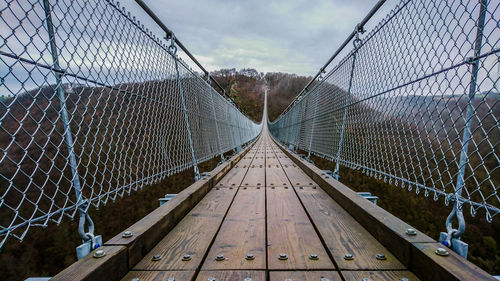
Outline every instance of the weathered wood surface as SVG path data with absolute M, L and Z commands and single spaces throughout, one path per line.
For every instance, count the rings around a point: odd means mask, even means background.
M 226 271 L 200 271 L 196 281 L 204 281 L 211 280 L 208 278 L 212 278 L 216 281 L 242 281 L 249 280 L 245 278 L 250 278 L 250 280 L 255 281 L 266 281 L 266 271 L 236 271 L 228 270 Z
M 419 279 L 412 273 L 408 271 L 341 271 L 345 281 L 359 281 L 363 280 L 380 281 L 397 281 L 406 280 L 402 278 L 407 278 L 407 280 L 412 281 L 418 281 Z
M 236 189 L 223 188 L 219 189 L 212 189 L 194 209 L 161 241 L 133 268 L 136 270 L 196 270 L 200 265 L 205 254 L 211 243 L 236 192 Z M 162 258 L 156 262 L 152 260 L 154 255 L 158 255 Z M 184 261 L 183 256 L 188 254 L 192 260 Z
M 266 249 L 265 245 L 266 241 L 265 216 L 265 189 L 256 187 L 241 187 L 236 196 L 231 207 L 202 267 L 203 270 L 221 270 L 225 269 L 242 270 L 253 270 L 257 269 L 262 270 L 266 270 Z M 222 261 L 217 261 L 216 256 L 222 254 L 224 258 Z M 254 255 L 252 260 L 247 258 L 248 254 Z
M 339 205 L 327 194 L 322 189 L 313 187 L 296 187 L 298 195 L 326 244 L 336 263 L 340 269 L 363 270 L 386 270 L 391 269 L 396 270 L 406 268 L 364 228 L 358 223 Z M 386 259 L 382 260 L 376 258 L 378 254 L 383 254 Z M 347 260 L 344 256 L 348 254 L 352 255 L 352 260 Z
M 176 281 L 189 281 L 193 280 L 195 273 L 194 271 L 130 271 L 121 281 L 131 281 L 136 278 L 140 281 L 170 281 L 169 278 L 173 278 Z
M 286 188 L 282 187 L 272 188 L 266 188 L 267 195 L 268 257 L 268 268 L 274 270 L 286 269 L 297 270 L 328 269 L 335 269 L 319 238 L 292 188 Z M 288 258 L 285 260 L 279 260 L 280 254 L 286 254 Z M 319 259 L 315 260 L 310 259 L 311 254 L 318 255 Z
M 325 277 L 329 281 L 342 281 L 342 280 L 338 272 L 332 271 L 274 271 L 269 273 L 269 277 L 270 275 L 269 281 L 282 281 L 286 280 L 299 281 L 323 281 Z M 361 281 L 362 279 L 356 280 Z

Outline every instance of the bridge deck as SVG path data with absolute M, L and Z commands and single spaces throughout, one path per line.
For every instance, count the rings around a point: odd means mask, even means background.
M 375 280 L 400 280 L 405 277 L 411 280 L 419 280 L 365 229 L 310 178 L 272 141 L 266 130 L 247 154 L 205 196 L 122 280 L 167 280 L 171 278 L 178 280 L 241 280 L 296 280 L 343 280 L 361 280 L 366 277 Z M 353 260 L 346 260 L 345 255 L 353 255 Z M 376 258 L 381 254 L 385 255 L 385 260 Z M 188 260 L 183 260 L 184 255 L 189 255 Z M 161 259 L 154 261 L 156 254 Z

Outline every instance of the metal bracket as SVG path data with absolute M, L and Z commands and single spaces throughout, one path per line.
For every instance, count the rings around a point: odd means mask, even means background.
M 80 246 L 76 247 L 77 257 L 78 261 L 79 260 L 88 255 L 92 250 L 96 249 L 102 245 L 103 244 L 101 235 L 99 235 L 95 237 L 94 244 L 94 248 L 92 245 L 93 241 L 91 240 L 88 241 L 81 244 Z
M 377 196 L 375 196 L 370 193 L 372 192 L 357 192 L 357 194 L 361 196 L 371 202 L 375 204 L 376 206 L 377 204 L 377 200 L 380 198 Z
M 467 259 L 468 248 L 468 244 L 463 241 L 459 239 L 453 238 L 449 241 L 451 241 L 451 245 L 448 245 L 444 244 L 448 238 L 448 234 L 444 232 L 441 232 L 439 241 L 444 245 L 446 246 L 464 258 Z
M 157 199 L 159 200 L 160 206 L 164 204 L 174 198 L 177 194 L 167 194 L 162 198 Z

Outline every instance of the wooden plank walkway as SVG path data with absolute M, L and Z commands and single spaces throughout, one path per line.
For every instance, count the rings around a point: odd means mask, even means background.
M 122 280 L 174 280 L 178 281 L 201 280 L 231 281 L 298 280 L 338 281 L 345 280 L 385 280 L 418 279 L 365 229 L 309 177 L 272 141 L 266 127 L 262 134 L 251 149 L 163 239 L 125 276 Z

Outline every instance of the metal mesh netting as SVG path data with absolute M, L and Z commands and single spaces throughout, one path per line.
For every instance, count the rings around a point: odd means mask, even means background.
M 444 195 L 446 204 L 452 201 L 469 205 L 472 215 L 482 208 L 489 222 L 500 210 L 499 185 L 500 181 L 499 156 L 500 129 L 498 120 L 500 116 L 499 72 L 500 68 L 500 2 L 483 0 L 457 1 L 406 0 L 400 2 L 376 28 L 358 41 L 346 57 L 340 60 L 327 75 L 269 126 L 274 137 L 286 144 L 295 146 L 310 153 L 336 162 L 336 175 L 338 175 L 338 164 L 362 171 L 371 176 L 432 197 L 436 200 Z
M 260 133 L 261 124 L 254 123 L 217 92 L 173 53 L 170 49 L 114 1 L 77 1 L 17 0 L 0 2 L 0 70 L 1 77 L 0 96 L 0 249 L 10 235 L 22 240 L 31 226 L 45 225 L 50 221 L 60 222 L 64 215 L 73 217 L 79 208 L 100 205 L 117 198 L 235 148 L 254 139 Z

